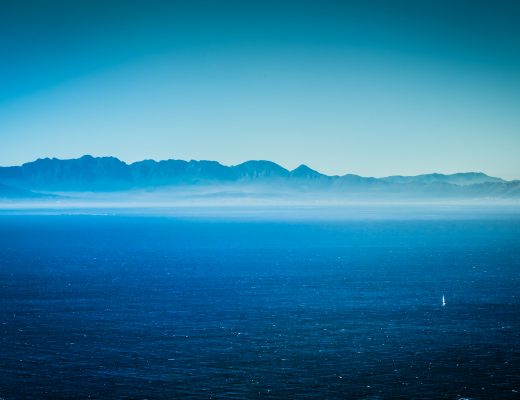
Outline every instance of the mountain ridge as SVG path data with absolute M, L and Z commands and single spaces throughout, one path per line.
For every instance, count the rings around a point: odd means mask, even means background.
M 395 175 L 381 178 L 367 177 L 353 174 L 337 175 L 325 175 L 303 164 L 292 170 L 287 169 L 274 162 L 266 160 L 249 160 L 236 165 L 226 166 L 216 161 L 206 160 L 178 160 L 172 159 L 156 161 L 151 159 L 127 163 L 115 157 L 96 157 L 86 155 L 75 159 L 42 158 L 18 166 L 0 167 L 0 184 L 15 190 L 37 192 L 114 192 L 141 189 L 187 186 L 230 185 L 257 185 L 270 186 L 274 190 L 288 190 L 338 192 L 345 194 L 367 193 L 391 195 L 407 194 L 441 196 L 453 196 L 464 195 L 472 197 L 493 196 L 520 197 L 520 181 L 508 181 L 479 172 L 470 172 L 450 174 L 441 174 L 437 173 L 408 176 Z

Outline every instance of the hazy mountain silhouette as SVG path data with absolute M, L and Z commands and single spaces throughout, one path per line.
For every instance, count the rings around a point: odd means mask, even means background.
M 505 182 L 503 179 L 492 177 L 480 172 L 469 172 L 465 173 L 458 173 L 446 175 L 436 173 L 413 176 L 392 176 L 380 179 L 384 181 L 394 183 L 446 183 L 465 186 L 468 185 L 486 183 L 494 183 Z
M 31 191 L 10 186 L 6 185 L 0 184 L 0 199 L 8 199 L 31 198 L 40 198 L 49 197 L 43 194 L 35 193 Z
M 87 155 L 77 159 L 62 160 L 54 158 L 41 159 L 18 166 L 0 168 L 0 197 L 30 197 L 49 192 L 117 192 L 144 189 L 173 188 L 181 186 L 202 187 L 224 185 L 232 187 L 235 192 L 242 187 L 254 185 L 276 191 L 316 192 L 325 195 L 332 193 L 342 196 L 385 196 L 397 197 L 401 196 L 424 197 L 491 197 L 520 198 L 520 181 L 507 181 L 478 172 L 459 173 L 447 175 L 437 173 L 414 176 L 391 176 L 383 178 L 372 178 L 349 174 L 342 176 L 327 176 L 304 165 L 290 171 L 271 161 L 253 160 L 233 166 L 226 166 L 214 161 L 200 161 L 168 160 L 160 161 L 148 160 L 127 164 L 114 157 L 93 157 Z

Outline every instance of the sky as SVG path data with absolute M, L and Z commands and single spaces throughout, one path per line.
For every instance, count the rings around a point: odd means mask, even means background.
M 146 159 L 210 159 L 230 166 L 251 159 L 268 159 L 291 169 L 303 163 L 326 174 L 354 173 L 366 176 L 411 175 L 433 172 L 445 173 L 479 171 L 509 179 L 520 178 L 520 1 L 462 0 L 269 1 L 49 0 L 1 0 L 0 11 L 0 166 L 15 165 L 45 157 L 72 158 L 86 154 L 117 157 L 128 162 Z

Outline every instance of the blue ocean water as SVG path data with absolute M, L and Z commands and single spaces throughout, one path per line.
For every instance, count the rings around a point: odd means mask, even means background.
M 82 398 L 341 398 L 364 399 L 409 398 L 434 399 L 507 399 L 520 397 L 520 218 L 447 218 L 286 220 L 70 215 L 1 215 L 0 226 L 0 399 Z M 440 304 L 444 294 L 447 306 Z

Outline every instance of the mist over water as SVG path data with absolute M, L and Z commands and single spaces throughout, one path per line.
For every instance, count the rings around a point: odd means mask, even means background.
M 134 397 L 143 398 L 398 398 L 515 398 L 520 388 L 520 241 L 520 218 L 517 208 L 442 206 L 359 206 L 341 209 L 298 207 L 225 209 L 213 208 L 130 209 L 4 210 L 0 216 L 0 348 L 0 398 Z

